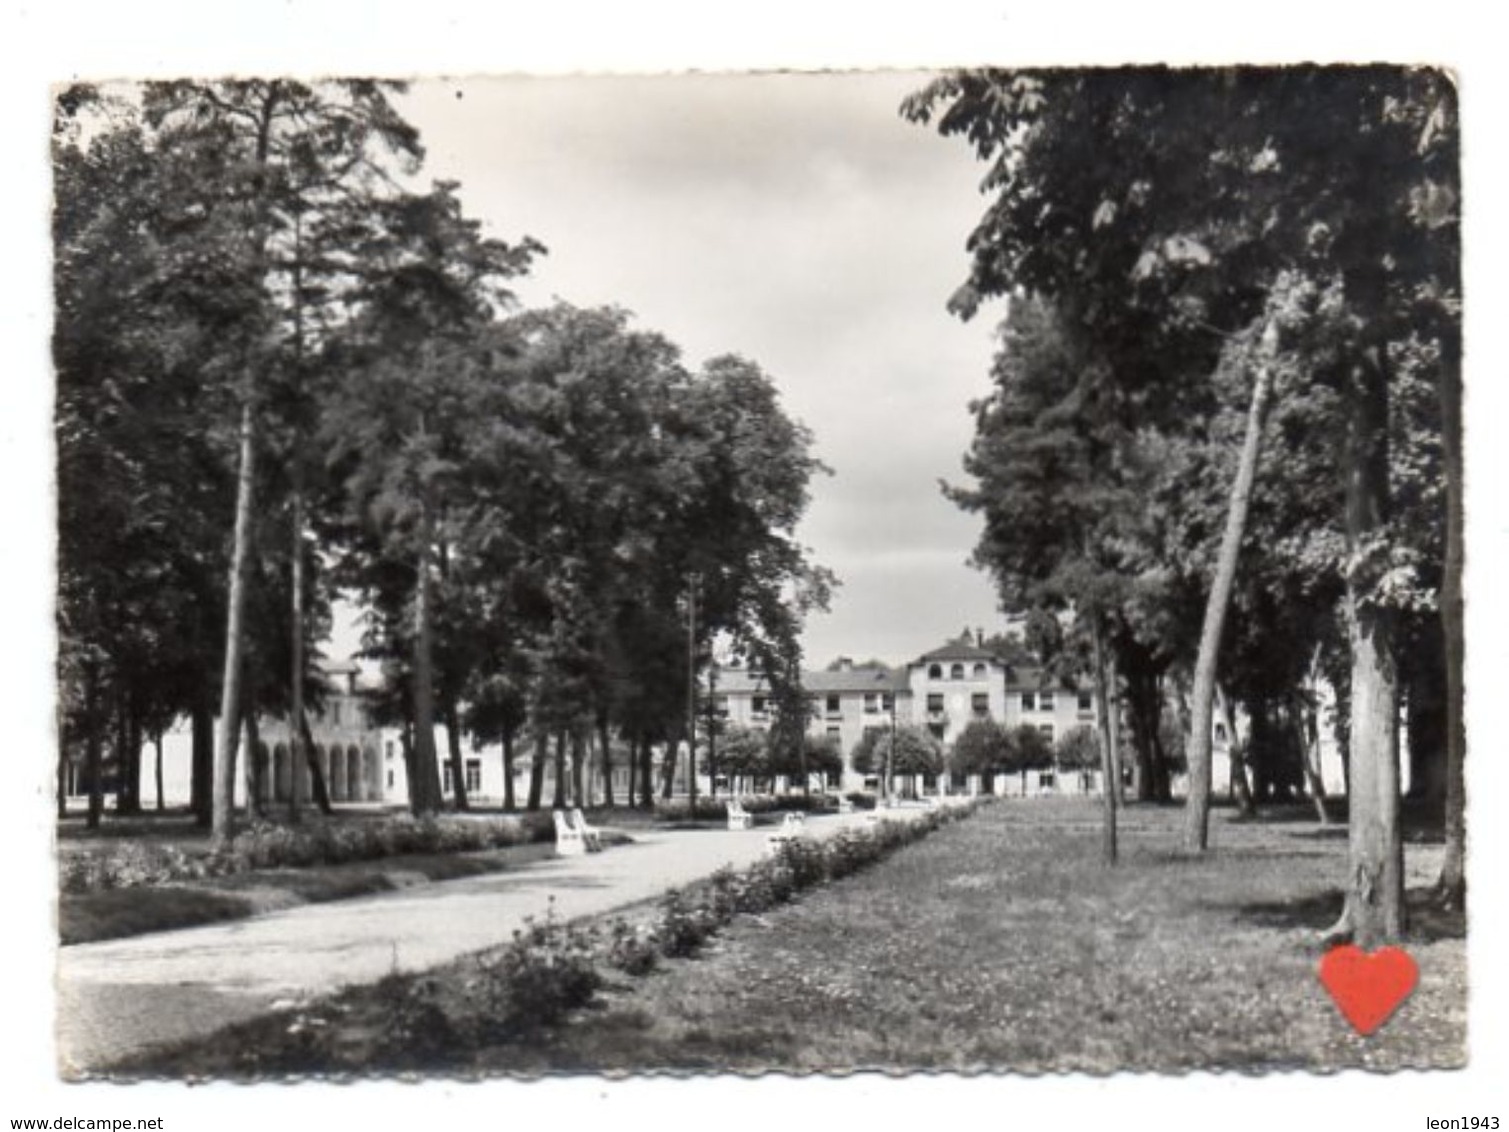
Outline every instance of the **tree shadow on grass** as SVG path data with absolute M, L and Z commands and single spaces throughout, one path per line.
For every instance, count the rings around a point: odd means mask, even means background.
M 1336 923 L 1344 903 L 1344 893 L 1339 889 L 1331 889 L 1323 892 L 1281 901 L 1263 901 L 1217 906 L 1234 911 L 1237 923 L 1279 930 L 1311 930 L 1318 936 Z M 1408 921 L 1407 940 L 1411 942 L 1430 943 L 1448 939 L 1466 939 L 1466 919 L 1464 910 L 1443 908 L 1435 888 L 1418 886 L 1405 892 Z

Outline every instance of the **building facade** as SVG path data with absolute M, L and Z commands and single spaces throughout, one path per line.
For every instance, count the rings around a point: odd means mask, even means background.
M 1040 668 L 985 648 L 979 639 L 965 634 L 897 668 L 853 664 L 843 657 L 832 670 L 803 672 L 802 680 L 809 699 L 808 735 L 834 740 L 845 761 L 841 785 L 846 791 L 864 787 L 866 777 L 852 767 L 852 753 L 868 730 L 921 726 L 949 748 L 972 721 L 993 720 L 1008 727 L 1033 726 L 1052 744 L 1075 727 L 1095 725 L 1096 713 L 1092 690 L 1049 682 Z M 768 682 L 756 671 L 731 668 L 718 674 L 717 704 L 729 726 L 765 731 L 773 721 Z

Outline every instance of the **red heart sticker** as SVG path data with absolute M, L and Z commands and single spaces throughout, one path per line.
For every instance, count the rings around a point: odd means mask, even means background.
M 1347 944 L 1333 948 L 1324 955 L 1319 966 L 1320 980 L 1343 1014 L 1358 1032 L 1366 1036 L 1375 1032 L 1415 989 L 1418 979 L 1418 968 L 1414 958 L 1398 947 L 1384 947 L 1370 954 L 1353 945 Z

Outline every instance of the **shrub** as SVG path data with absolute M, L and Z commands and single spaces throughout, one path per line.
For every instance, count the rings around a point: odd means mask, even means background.
M 608 963 L 615 968 L 633 976 L 639 976 L 649 973 L 657 965 L 660 952 L 660 944 L 653 929 L 637 928 L 621 918 L 616 918 L 610 925 L 605 957 Z
M 235 874 L 255 870 L 335 864 L 411 854 L 475 851 L 555 838 L 549 815 L 531 814 L 522 819 L 416 818 L 406 815 L 361 822 L 307 820 L 297 827 L 259 820 L 240 832 L 228 847 L 210 854 L 191 854 L 172 846 L 126 841 L 63 859 L 59 874 L 62 891 L 71 894 Z
M 721 923 L 717 913 L 710 903 L 697 900 L 694 896 L 673 888 L 662 898 L 660 919 L 655 932 L 662 954 L 670 958 L 680 958 L 695 954 L 703 942 Z
M 801 890 L 821 883 L 828 876 L 827 855 L 824 845 L 800 838 L 780 843 L 776 859 L 790 872 L 794 889 Z
M 850 829 L 839 832 L 827 845 L 829 876 L 835 879 L 851 874 L 879 859 L 883 851 L 882 843 L 878 831 L 872 834 L 861 830 Z
M 668 801 L 656 800 L 654 807 L 655 820 L 663 822 L 707 821 L 722 821 L 726 816 L 727 799 L 721 797 L 714 799 L 706 797 L 698 797 L 694 812 L 687 799 L 677 799 Z
M 590 1002 L 602 982 L 594 964 L 595 938 L 593 932 L 571 925 L 561 925 L 555 920 L 553 897 L 544 921 L 527 920 L 525 929 L 515 932 L 512 943 L 482 960 L 474 989 L 483 1004 L 483 1038 L 509 1037 L 552 1025 L 570 1012 Z
M 440 1059 L 459 1044 L 460 1035 L 439 1001 L 439 983 L 432 977 L 409 978 L 393 972 L 375 984 L 374 993 L 380 1006 L 380 1026 L 377 1042 L 385 1057 L 402 1063 L 419 1064 Z
M 837 796 L 818 792 L 813 794 L 791 793 L 780 795 L 758 795 L 741 798 L 741 803 L 747 811 L 753 814 L 766 814 L 774 812 L 799 812 L 814 813 L 837 811 Z

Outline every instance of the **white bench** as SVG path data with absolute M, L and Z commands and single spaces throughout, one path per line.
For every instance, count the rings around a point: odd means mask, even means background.
M 570 821 L 574 830 L 580 834 L 588 851 L 596 852 L 602 850 L 601 832 L 598 828 L 588 825 L 583 812 L 580 808 L 575 808 L 570 813 Z
M 753 815 L 744 809 L 737 798 L 730 798 L 727 803 L 728 830 L 746 830 L 751 828 L 753 824 Z
M 769 851 L 773 853 L 778 852 L 781 846 L 787 843 L 792 842 L 802 837 L 804 833 L 804 818 L 802 814 L 795 812 L 789 812 L 784 815 L 780 828 L 767 836 L 767 844 Z
M 586 854 L 587 849 L 587 841 L 582 831 L 576 828 L 569 817 L 564 811 L 557 809 L 552 812 L 556 835 L 555 848 L 557 856 L 566 857 Z

